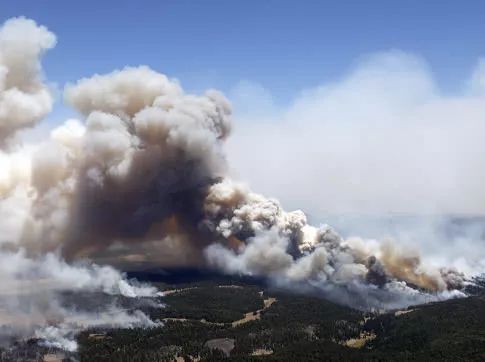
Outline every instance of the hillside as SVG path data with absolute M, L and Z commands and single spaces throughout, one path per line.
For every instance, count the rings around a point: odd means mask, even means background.
M 206 360 L 228 359 L 235 360 L 273 360 L 277 361 L 316 360 L 483 360 L 485 356 L 485 298 L 479 295 L 463 299 L 458 299 L 424 305 L 378 315 L 371 315 L 329 302 L 314 296 L 298 295 L 266 287 L 258 282 L 241 281 L 229 278 L 171 285 L 160 283 L 159 287 L 168 293 L 162 300 L 167 306 L 162 309 L 152 309 L 148 311 L 152 317 L 164 320 L 164 327 L 147 330 L 121 330 L 111 331 L 93 339 L 93 331 L 87 331 L 80 336 L 80 356 L 83 360 L 114 361 L 147 361 L 179 359 L 192 360 L 199 358 Z M 265 308 L 265 301 L 274 301 Z M 245 318 L 251 315 L 255 318 Z
M 301 295 L 268 287 L 258 280 L 215 276 L 192 281 L 181 277 L 154 282 L 166 295 L 159 300 L 166 305 L 162 308 L 154 304 L 120 298 L 117 302 L 126 309 L 140 308 L 154 319 L 162 320 L 163 326 L 147 329 L 86 330 L 78 336 L 79 353 L 68 353 L 38 346 L 35 340 L 20 342 L 2 351 L 1 361 L 149 361 L 203 361 L 222 360 L 245 361 L 253 360 L 286 361 L 357 360 L 374 361 L 431 360 L 468 361 L 485 359 L 485 297 L 479 293 L 481 289 L 472 289 L 476 295 L 471 297 L 412 307 L 379 315 L 366 313 L 335 304 L 315 296 Z M 102 296 L 93 294 L 78 297 L 79 303 L 87 308 Z

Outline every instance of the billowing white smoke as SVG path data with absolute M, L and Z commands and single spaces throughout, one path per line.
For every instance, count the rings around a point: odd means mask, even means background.
M 452 265 L 468 273 L 481 273 L 485 267 L 485 217 L 484 189 L 480 180 L 485 179 L 485 145 L 481 136 L 485 131 L 485 65 L 484 58 L 470 71 L 471 79 L 466 79 L 453 90 L 443 89 L 433 70 L 419 55 L 397 50 L 391 50 L 358 57 L 343 73 L 328 80 L 319 80 L 319 74 L 315 74 L 317 85 L 294 93 L 294 98 L 284 104 L 273 101 L 271 93 L 260 86 L 246 82 L 230 93 L 238 121 L 236 131 L 227 143 L 227 155 L 232 168 L 258 192 L 277 198 L 287 208 L 303 208 L 313 223 L 323 219 L 346 237 L 356 236 L 379 239 L 391 237 L 401 244 L 419 249 L 426 264 Z
M 151 226 L 182 210 L 175 210 L 180 202 L 174 195 L 183 198 L 186 191 L 207 184 L 211 179 L 223 173 L 224 163 L 219 144 L 229 133 L 229 105 L 223 96 L 215 91 L 209 91 L 203 96 L 185 95 L 177 83 L 145 67 L 129 68 L 106 75 L 83 80 L 66 88 L 66 100 L 87 116 L 85 126 L 73 120 L 53 131 L 51 142 L 45 145 L 33 166 L 32 185 L 37 191 L 36 209 L 39 217 L 34 217 L 32 230 L 39 233 L 34 238 L 47 240 L 57 246 L 62 244 L 65 254 L 71 256 L 87 248 L 103 249 L 112 242 L 145 237 Z M 171 228 L 166 225 L 160 225 L 160 230 Z
M 85 263 L 67 264 L 57 255 L 50 253 L 37 258 L 29 258 L 23 249 L 16 252 L 0 251 L 0 340 L 11 336 L 28 337 L 34 335 L 43 339 L 43 343 L 57 347 L 72 350 L 76 349 L 75 335 L 82 329 L 101 326 L 106 327 L 129 327 L 138 326 L 149 327 L 157 325 L 140 311 L 128 312 L 111 303 L 98 305 L 97 312 L 82 311 L 63 303 L 63 293 L 103 293 L 109 295 L 120 295 L 127 298 L 148 297 L 156 297 L 160 294 L 151 286 L 129 284 L 124 275 L 111 267 Z
M 33 243 L 46 236 L 49 244 L 59 239 L 59 230 L 67 221 L 68 193 L 74 187 L 73 180 L 66 179 L 69 155 L 57 145 L 49 145 L 42 149 L 42 154 L 36 153 L 37 146 L 21 146 L 15 143 L 14 137 L 17 131 L 33 126 L 51 110 L 52 97 L 47 86 L 42 81 L 40 59 L 44 52 L 55 45 L 56 37 L 45 28 L 28 19 L 16 18 L 7 21 L 0 29 L 0 145 L 0 232 L 0 339 L 15 336 L 27 337 L 35 335 L 44 339 L 44 343 L 70 350 L 76 349 L 75 333 L 82 328 L 97 326 L 154 326 L 153 322 L 138 310 L 132 313 L 120 310 L 116 305 L 100 306 L 100 314 L 82 312 L 62 304 L 61 294 L 65 292 L 99 292 L 111 295 L 119 295 L 129 298 L 158 296 L 156 288 L 131 285 L 121 273 L 109 266 L 102 267 L 89 263 L 66 264 L 58 254 L 38 252 L 46 248 Z M 64 127 L 53 132 L 53 138 L 62 142 L 74 152 L 82 146 L 74 144 L 84 131 L 82 126 L 75 121 L 68 121 Z M 99 315 L 112 316 L 103 320 L 99 320 Z M 55 184 L 59 189 L 48 191 Z M 30 247 L 24 250 L 23 244 Z
M 118 308 L 112 307 L 100 313 L 86 313 L 69 310 L 64 311 L 66 316 L 62 321 L 54 326 L 49 326 L 35 331 L 35 337 L 41 339 L 43 345 L 70 351 L 76 351 L 78 346 L 75 338 L 76 332 L 89 328 L 94 328 L 98 327 L 103 328 L 150 328 L 160 326 L 161 324 L 153 321 L 140 311 L 136 309 L 132 314 Z M 63 308 L 58 306 L 61 310 Z
M 56 37 L 44 27 L 38 26 L 34 21 L 23 18 L 15 18 L 7 21 L 0 29 L 0 142 L 4 143 L 7 139 L 20 129 L 32 126 L 50 112 L 52 105 L 52 98 L 47 86 L 42 81 L 40 58 L 46 50 L 52 48 L 56 42 Z
M 129 284 L 121 273 L 109 266 L 100 266 L 85 263 L 68 264 L 53 253 L 49 253 L 37 258 L 28 258 L 23 250 L 15 252 L 4 252 L 0 254 L 1 294 L 6 295 L 17 287 L 21 288 L 26 287 L 26 293 L 33 286 L 40 288 L 44 291 L 84 291 L 91 292 L 100 291 L 112 295 L 122 295 L 128 297 L 147 297 L 156 295 L 158 290 L 149 286 L 136 286 Z
M 401 306 L 422 300 L 432 300 L 454 295 L 464 295 L 459 292 L 451 294 L 447 291 L 463 288 L 464 275 L 453 269 L 435 269 L 422 264 L 419 255 L 410 251 L 402 250 L 390 241 L 381 243 L 354 238 L 344 241 L 329 225 L 323 225 L 317 228 L 308 224 L 304 213 L 300 211 L 285 212 L 276 200 L 267 199 L 260 195 L 251 192 L 244 186 L 227 179 L 210 187 L 205 206 L 206 215 L 205 226 L 229 242 L 210 245 L 205 252 L 209 262 L 227 272 L 271 277 L 281 284 L 295 286 L 305 282 L 327 293 L 329 298 L 363 308 L 372 307 L 388 308 Z M 407 286 L 407 284 L 428 291 L 421 293 Z M 375 289 L 373 298 L 362 298 Z M 349 298 L 349 294 L 357 294 L 361 299 Z M 430 290 L 439 294 L 429 294 Z
M 158 266 L 181 262 L 215 266 L 226 272 L 265 276 L 284 285 L 318 289 L 330 297 L 349 304 L 348 300 L 369 295 L 365 307 L 388 307 L 452 295 L 448 291 L 463 286 L 463 276 L 456 271 L 432 269 L 422 264 L 418 256 L 401 251 L 398 247 L 361 240 L 344 240 L 328 226 L 314 227 L 308 224 L 303 211 L 285 212 L 276 200 L 268 199 L 227 178 L 225 156 L 221 149 L 231 130 L 231 106 L 220 92 L 209 91 L 199 96 L 185 94 L 178 83 L 146 67 L 127 68 L 104 75 L 96 75 L 66 87 L 65 99 L 86 118 L 82 121 L 70 119 L 52 131 L 48 140 L 38 145 L 15 144 L 11 136 L 21 129 L 34 125 L 52 107 L 48 88 L 41 82 L 40 57 L 44 50 L 54 45 L 55 36 L 30 20 L 15 19 L 6 23 L 0 34 L 0 63 L 3 75 L 0 91 L 0 136 L 11 146 L 0 154 L 0 253 L 5 281 L 0 298 L 6 315 L 22 315 L 23 311 L 36 311 L 25 315 L 27 332 L 34 330 L 50 344 L 74 350 L 73 335 L 79 328 L 96 325 L 95 318 L 80 311 L 66 308 L 57 296 L 62 292 L 98 292 L 129 297 L 156 296 L 154 288 L 132 286 L 114 268 L 75 263 L 77 259 L 91 259 L 129 267 L 149 262 Z M 154 325 L 141 313 L 128 314 L 113 307 L 104 307 L 103 314 L 117 316 L 108 324 L 117 326 Z M 2 324 L 22 329 L 7 318 Z M 427 293 L 416 291 L 414 287 L 423 288 Z

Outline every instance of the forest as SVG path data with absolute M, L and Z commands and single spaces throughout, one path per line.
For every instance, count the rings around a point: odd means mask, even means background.
M 153 319 L 162 321 L 162 326 L 145 329 L 87 329 L 78 335 L 79 350 L 75 354 L 40 346 L 33 340 L 18 342 L 11 347 L 0 349 L 0 361 L 46 361 L 46 356 L 54 356 L 56 361 L 147 361 L 302 361 L 403 361 L 408 360 L 485 361 L 485 305 L 484 280 L 478 279 L 467 289 L 470 297 L 437 302 L 379 314 L 359 311 L 327 301 L 317 296 L 298 294 L 266 285 L 259 280 L 226 277 L 191 281 L 180 279 L 170 282 L 152 281 L 167 294 L 160 298 L 163 307 L 139 301 L 134 305 L 121 297 L 117 302 L 125 307 L 141 309 Z M 92 294 L 80 300 L 80 304 L 87 305 L 102 296 Z M 222 340 L 230 346 L 229 350 L 217 346 Z
M 150 312 L 152 317 L 165 318 L 184 318 L 188 320 L 166 320 L 164 327 L 151 329 L 111 330 L 98 340 L 89 337 L 98 331 L 87 331 L 79 336 L 81 348 L 79 354 L 82 361 L 142 361 L 181 360 L 190 361 L 199 358 L 206 361 L 219 360 L 247 361 L 252 360 L 291 361 L 352 360 L 382 361 L 397 360 L 443 360 L 456 361 L 485 360 L 485 300 L 479 280 L 469 291 L 474 296 L 412 307 L 397 313 L 393 311 L 382 314 L 371 314 L 341 306 L 315 296 L 300 295 L 262 285 L 258 282 L 220 280 L 170 285 L 158 284 L 163 289 L 177 290 L 162 298 L 167 307 Z M 261 308 L 265 298 L 273 298 L 277 301 L 261 312 L 260 318 L 235 326 L 228 323 L 240 318 L 243 314 Z M 217 349 L 207 347 L 207 341 L 227 337 L 235 342 L 229 356 Z M 349 341 L 360 341 L 364 343 L 351 345 Z M 373 336 L 367 340 L 361 336 Z

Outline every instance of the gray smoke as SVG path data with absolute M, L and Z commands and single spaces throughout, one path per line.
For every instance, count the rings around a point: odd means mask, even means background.
M 162 266 L 182 264 L 214 267 L 224 272 L 262 276 L 289 288 L 318 290 L 329 298 L 348 304 L 359 298 L 366 303 L 364 307 L 392 307 L 462 295 L 459 290 L 465 283 L 464 275 L 455 270 L 435 268 L 425 264 L 416 253 L 404 250 L 397 243 L 369 241 L 357 238 L 345 240 L 327 225 L 311 226 L 302 211 L 287 212 L 274 200 L 255 193 L 242 184 L 229 178 L 223 147 L 231 129 L 231 105 L 221 93 L 211 90 L 201 95 L 186 94 L 177 82 L 144 66 L 127 68 L 81 80 L 65 88 L 65 101 L 81 113 L 83 120 L 69 120 L 51 131 L 49 138 L 38 144 L 23 144 L 11 137 L 18 131 L 33 125 L 51 109 L 51 96 L 41 76 L 40 58 L 44 50 L 54 46 L 55 36 L 29 19 L 11 19 L 0 30 L 0 135 L 10 146 L 0 152 L 0 259 L 6 260 L 1 298 L 5 315 L 2 324 L 22 331 L 7 315 L 23 316 L 25 333 L 34 333 L 52 345 L 75 349 L 72 338 L 78 329 L 98 324 L 93 317 L 60 306 L 57 295 L 61 291 L 91 292 L 97 291 L 112 295 L 157 297 L 154 288 L 133 286 L 115 269 L 89 263 L 100 262 L 127 268 L 151 265 Z M 101 323 L 118 326 L 155 325 L 140 311 L 129 315 L 113 306 L 103 310 L 111 322 Z M 46 283 L 40 296 L 34 285 Z
M 253 193 L 243 186 L 227 179 L 210 187 L 205 205 L 206 215 L 205 225 L 216 234 L 226 241 L 210 245 L 205 251 L 209 262 L 227 272 L 271 277 L 280 284 L 294 286 L 306 283 L 324 291 L 327 296 L 335 300 L 363 308 L 368 307 L 388 308 L 407 305 L 420 301 L 463 295 L 459 290 L 464 286 L 465 276 L 452 268 L 435 268 L 424 264 L 415 252 L 403 249 L 391 241 L 379 242 L 353 238 L 344 240 L 328 225 L 310 226 L 303 211 L 285 212 L 278 202 Z M 354 294 L 360 296 L 361 300 L 349 297 Z
M 127 298 L 150 297 L 158 297 L 159 293 L 154 287 L 143 285 L 134 285 L 127 281 L 123 274 L 109 266 L 100 266 L 86 262 L 66 263 L 57 255 L 49 253 L 36 258 L 28 258 L 24 250 L 10 252 L 3 250 L 0 254 L 0 341 L 7 340 L 14 336 L 18 338 L 26 338 L 34 336 L 43 339 L 44 344 L 73 351 L 77 348 L 75 336 L 81 330 L 98 326 L 107 327 L 151 327 L 157 325 L 139 310 L 131 312 L 125 311 L 113 303 L 100 304 L 96 312 L 82 310 L 63 304 L 63 293 L 101 293 L 111 296 L 122 296 Z
M 74 186 L 68 178 L 68 155 L 55 144 L 40 147 L 32 145 L 23 145 L 14 137 L 18 131 L 34 126 L 39 121 L 51 110 L 52 98 L 47 85 L 43 83 L 40 59 L 44 52 L 55 45 L 56 37 L 44 27 L 37 25 L 34 21 L 23 18 L 15 18 L 7 21 L 0 29 L 0 143 L 3 147 L 0 151 L 0 230 L 2 235 L 0 243 L 0 341 L 15 337 L 40 337 L 45 344 L 71 350 L 76 350 L 75 334 L 81 329 L 101 325 L 108 327 L 152 326 L 156 324 L 138 310 L 132 313 L 121 310 L 116 305 L 100 306 L 106 320 L 100 320 L 98 314 L 83 312 L 64 306 L 61 302 L 61 295 L 65 292 L 77 293 L 98 292 L 110 295 L 119 295 L 129 298 L 158 296 L 156 289 L 148 286 L 136 286 L 129 283 L 123 274 L 109 266 L 102 267 L 87 261 L 67 264 L 58 253 L 51 253 L 61 238 L 60 234 L 68 221 L 69 192 Z M 77 123 L 70 122 L 66 127 L 72 133 L 78 132 Z M 54 139 L 67 139 L 61 129 L 53 133 Z

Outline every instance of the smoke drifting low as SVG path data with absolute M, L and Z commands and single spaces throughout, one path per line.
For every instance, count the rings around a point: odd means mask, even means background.
M 253 192 L 244 185 L 229 178 L 223 146 L 231 131 L 231 105 L 221 93 L 211 90 L 202 95 L 185 94 L 178 82 L 143 66 L 123 69 L 81 80 L 65 88 L 65 101 L 82 114 L 83 120 L 69 120 L 51 131 L 49 139 L 31 146 L 14 137 L 18 131 L 34 125 L 52 108 L 52 98 L 42 78 L 40 59 L 44 51 L 55 44 L 55 36 L 29 19 L 11 19 L 0 29 L 0 135 L 2 141 L 0 187 L 1 266 L 5 280 L 0 298 L 5 315 L 0 324 L 18 331 L 23 329 L 8 319 L 7 314 L 27 317 L 25 333 L 33 332 L 53 344 L 76 349 L 69 338 L 79 328 L 100 323 L 78 311 L 67 310 L 57 302 L 59 291 L 98 291 L 112 295 L 156 297 L 157 291 L 145 286 L 132 286 L 116 269 L 89 264 L 88 260 L 125 268 L 184 264 L 217 268 L 224 272 L 263 276 L 289 288 L 318 290 L 329 298 L 363 308 L 389 308 L 464 294 L 459 291 L 465 283 L 464 275 L 454 269 L 434 268 L 423 263 L 418 255 L 402 250 L 399 245 L 355 239 L 344 240 L 329 226 L 312 227 L 302 211 L 286 212 L 277 201 Z M 128 314 L 112 306 L 103 311 L 110 317 L 110 326 L 155 325 L 142 313 Z M 45 285 L 40 294 L 34 285 Z
M 80 263 L 68 264 L 61 260 L 58 255 L 48 253 L 36 258 L 26 257 L 24 249 L 16 252 L 1 251 L 0 256 L 1 285 L 0 290 L 0 341 L 7 341 L 12 337 L 33 337 L 42 338 L 44 344 L 73 351 L 78 347 L 73 338 L 76 332 L 86 328 L 99 326 L 110 327 L 130 327 L 134 326 L 149 327 L 157 325 L 140 311 L 128 312 L 121 309 L 114 304 L 100 304 L 98 313 L 91 311 L 83 311 L 63 303 L 63 293 L 103 293 L 111 296 L 120 295 L 127 298 L 148 297 L 158 297 L 158 291 L 153 287 L 141 285 L 137 286 L 129 283 L 120 272 L 108 266 L 101 267 L 94 264 Z

